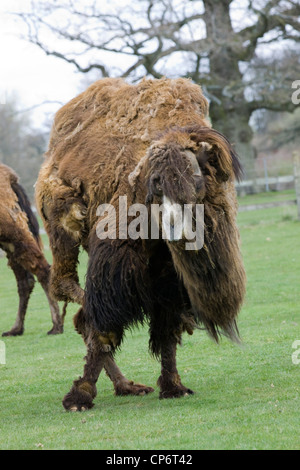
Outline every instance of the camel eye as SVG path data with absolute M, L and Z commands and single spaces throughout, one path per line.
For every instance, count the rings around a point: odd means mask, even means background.
M 153 178 L 152 182 L 153 186 L 153 193 L 158 196 L 162 196 L 163 194 L 163 192 L 161 182 L 159 177 L 155 177 L 157 178 Z
M 162 196 L 163 195 L 163 191 L 161 186 L 160 183 L 157 183 L 155 186 L 155 194 L 159 196 Z

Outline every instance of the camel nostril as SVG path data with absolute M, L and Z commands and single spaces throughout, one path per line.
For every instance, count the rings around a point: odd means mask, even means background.
M 174 214 L 172 211 L 170 214 L 170 222 L 169 220 L 170 228 L 171 226 L 174 230 L 175 221 Z
M 170 241 L 173 241 L 175 238 L 175 229 L 174 224 L 170 224 Z

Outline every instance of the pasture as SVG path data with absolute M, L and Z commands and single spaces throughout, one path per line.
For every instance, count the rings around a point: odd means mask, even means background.
M 64 412 L 61 401 L 73 382 L 82 372 L 85 347 L 82 338 L 73 330 L 72 317 L 77 310 L 77 305 L 69 305 L 63 335 L 47 336 L 51 321 L 47 300 L 40 286 L 36 285 L 29 303 L 24 336 L 15 338 L 1 338 L 6 347 L 6 365 L 0 365 L 0 449 L 50 449 L 162 450 L 229 449 L 300 449 L 300 365 L 292 362 L 293 343 L 300 338 L 300 223 L 296 218 L 296 205 L 240 213 L 238 219 L 242 243 L 242 249 L 247 275 L 247 298 L 239 317 L 238 324 L 243 342 L 242 346 L 233 345 L 225 337 L 219 346 L 214 344 L 203 331 L 195 331 L 193 336 L 183 335 L 183 346 L 178 348 L 178 368 L 183 384 L 193 389 L 196 395 L 170 400 L 159 400 L 156 382 L 160 372 L 160 365 L 148 352 L 148 332 L 146 327 L 128 332 L 121 351 L 117 355 L 117 363 L 128 378 L 155 387 L 155 393 L 142 397 L 114 397 L 111 383 L 103 371 L 98 382 L 98 392 L 93 410 L 83 413 Z M 8 330 L 14 322 L 17 306 L 16 284 L 11 270 L 6 267 L 6 258 L 0 258 L 0 297 L 1 301 L 0 332 Z M 265 200 L 279 199 L 279 194 L 268 193 L 260 196 L 248 196 L 242 200 L 242 204 Z M 81 279 L 84 283 L 86 256 L 82 253 L 80 265 Z M 283 198 L 294 196 L 291 192 L 282 194 Z M 45 253 L 51 261 L 48 248 Z M 49 242 L 44 238 L 46 249 Z

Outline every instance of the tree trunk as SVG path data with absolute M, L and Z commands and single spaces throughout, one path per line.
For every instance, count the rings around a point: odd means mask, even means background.
M 213 127 L 223 133 L 230 141 L 234 146 L 241 159 L 243 165 L 245 178 L 254 178 L 254 161 L 255 154 L 254 149 L 251 143 L 253 134 L 252 130 L 249 124 L 251 113 L 248 108 L 244 93 L 244 87 L 240 85 L 243 81 L 243 76 L 239 68 L 239 59 L 235 50 L 233 39 L 234 33 L 231 22 L 230 13 L 230 0 L 218 1 L 220 0 L 203 0 L 205 7 L 205 20 L 207 36 L 212 45 L 209 53 L 210 77 L 207 88 L 214 97 L 210 105 L 210 115 Z
M 210 106 L 210 115 L 213 127 L 225 135 L 233 146 L 239 156 L 243 166 L 244 178 L 255 180 L 255 149 L 252 143 L 253 132 L 251 127 L 249 124 L 249 115 L 247 111 L 243 106 L 230 109 L 231 108 L 223 105 L 218 105 L 213 102 Z

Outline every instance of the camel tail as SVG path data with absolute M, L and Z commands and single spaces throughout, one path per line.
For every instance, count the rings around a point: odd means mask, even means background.
M 39 225 L 38 221 L 31 208 L 31 205 L 27 195 L 23 187 L 17 182 L 12 182 L 11 184 L 12 188 L 18 199 L 19 205 L 22 211 L 26 213 L 28 221 L 28 226 L 32 234 L 41 248 L 42 244 L 39 232 Z

